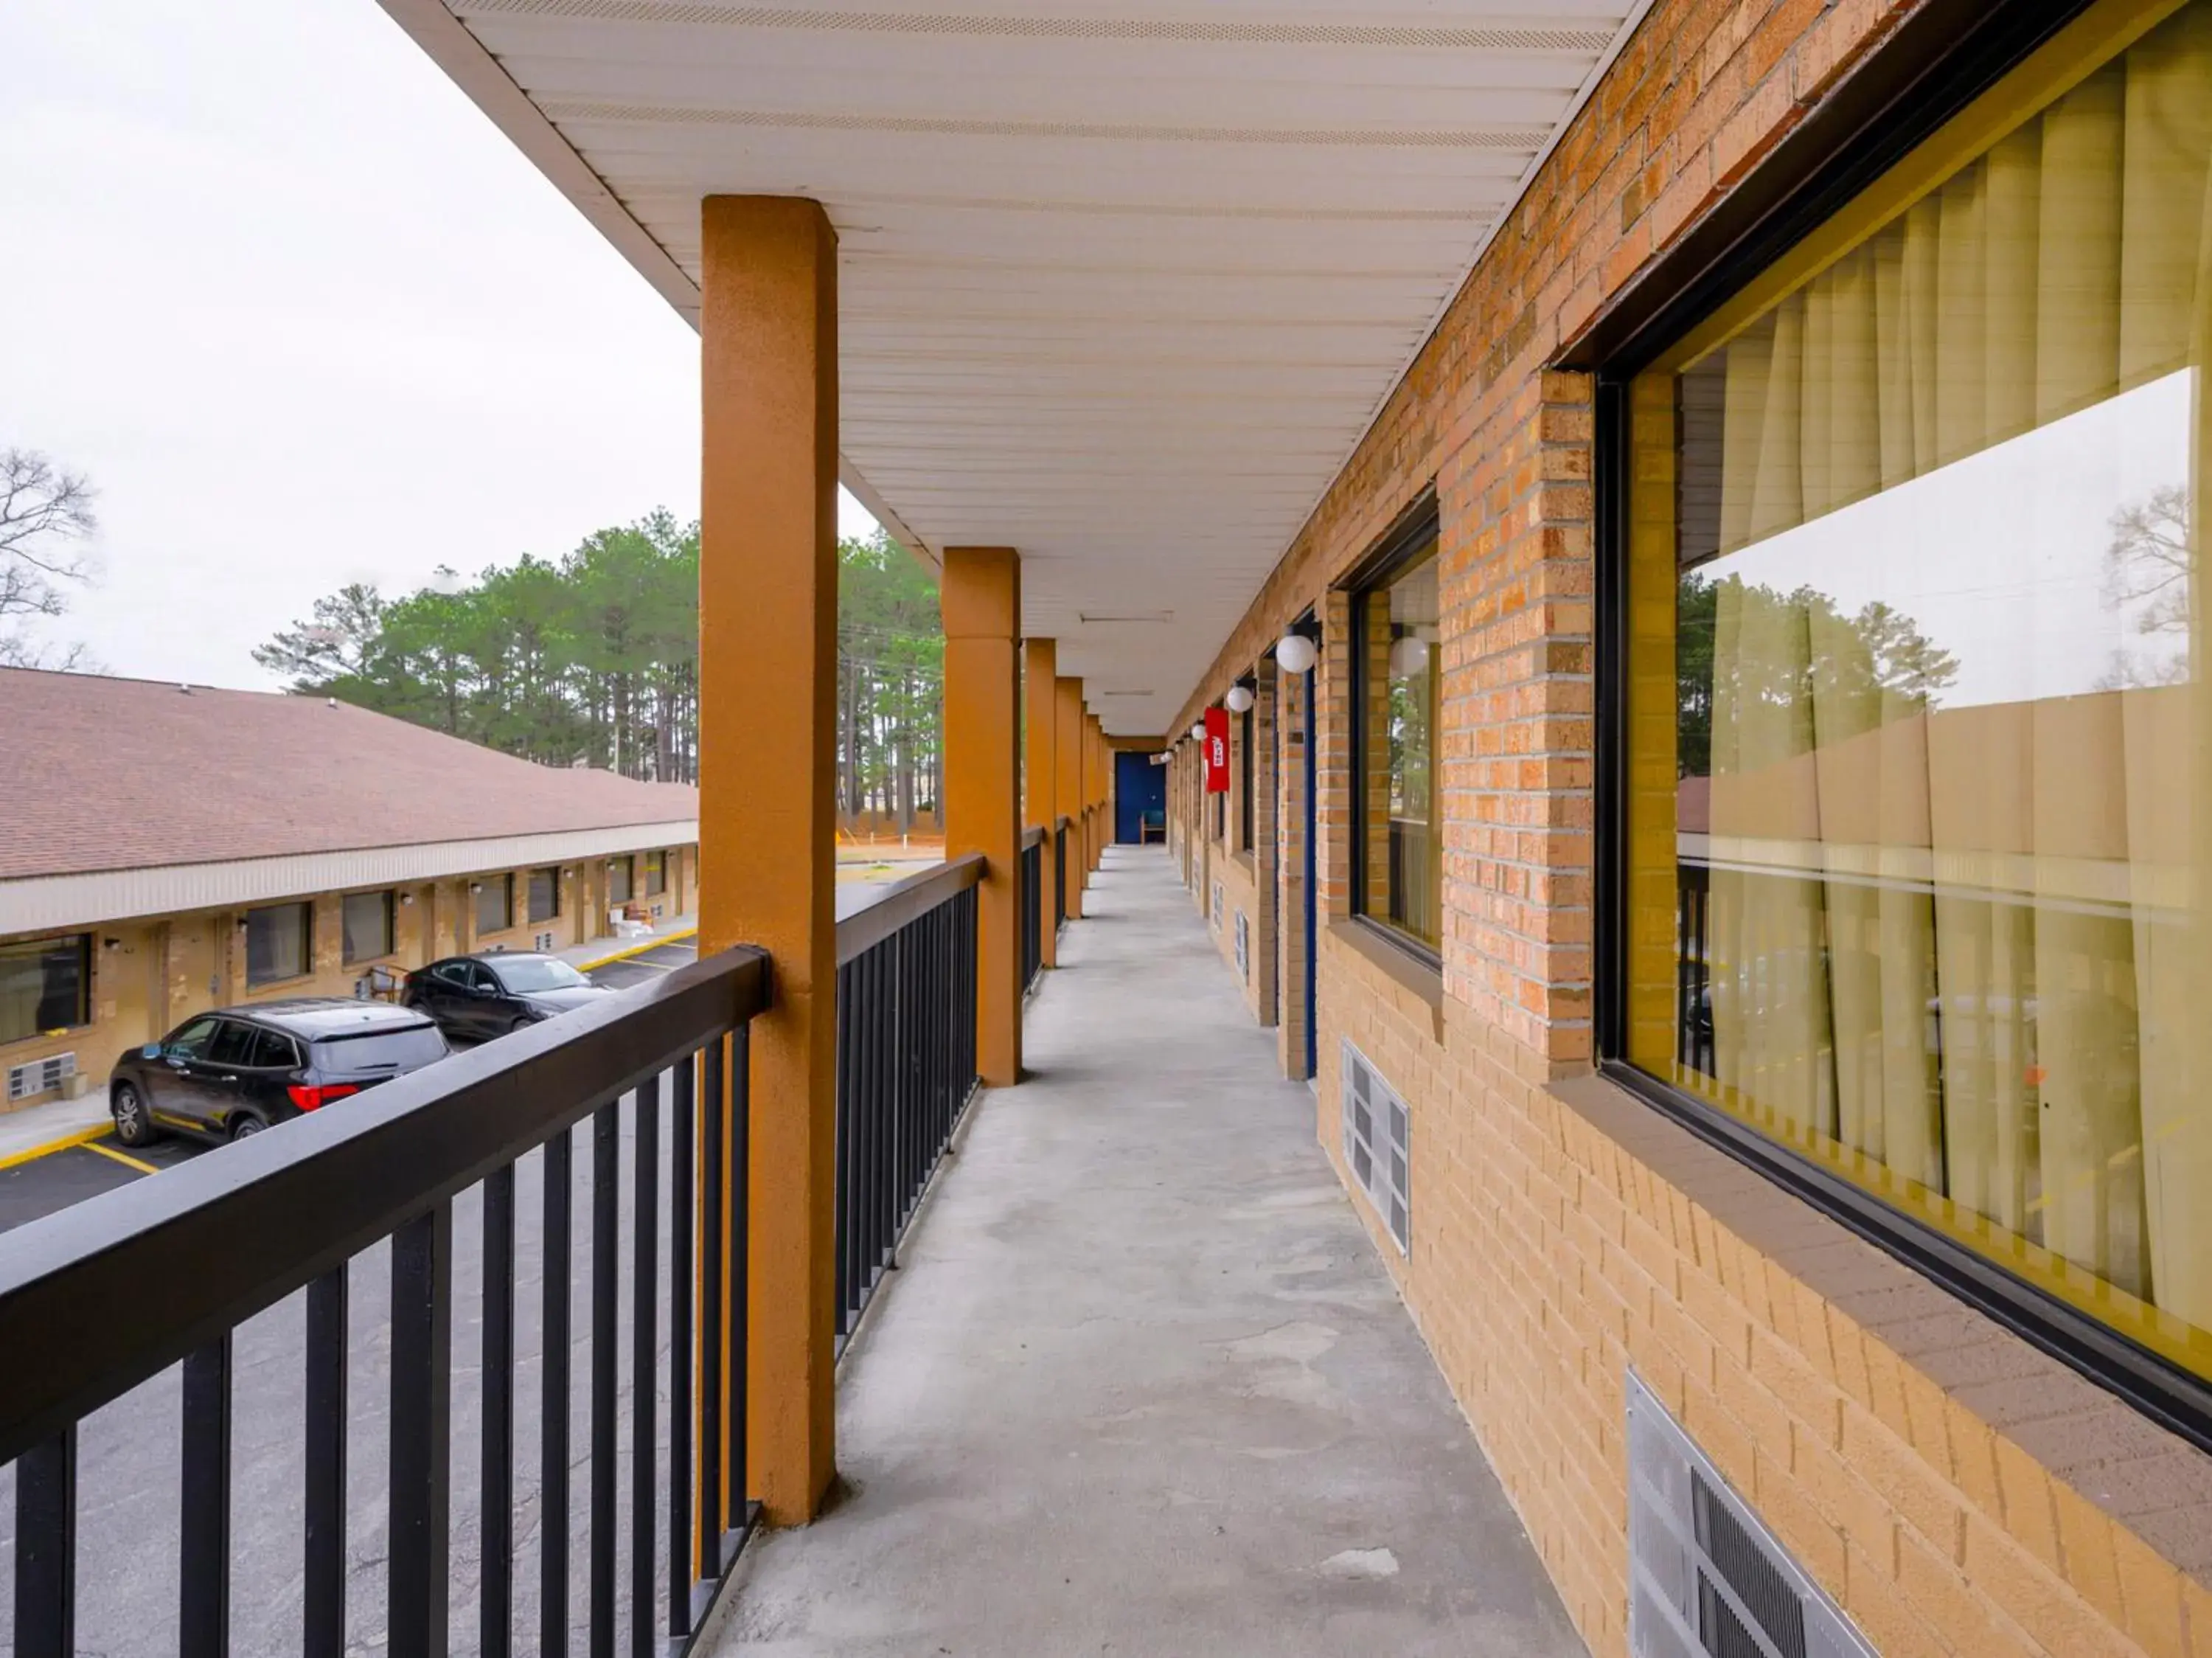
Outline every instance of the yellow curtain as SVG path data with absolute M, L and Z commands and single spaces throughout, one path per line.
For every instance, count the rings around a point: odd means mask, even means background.
M 1716 567 L 1710 930 L 1716 1082 L 1743 1108 L 1777 1128 L 1822 1134 L 2202 1329 L 2212 1330 L 2212 719 L 2202 585 L 2193 578 L 2199 480 L 2191 477 L 2186 516 L 2187 686 L 2178 693 L 2126 687 L 1974 709 L 1971 722 L 1931 716 L 1925 697 L 1881 681 L 1859 634 L 1815 595 L 1775 596 Z M 2179 12 L 1687 372 L 1721 377 L 1717 554 L 1732 553 L 2205 359 L 2212 316 L 2212 3 Z

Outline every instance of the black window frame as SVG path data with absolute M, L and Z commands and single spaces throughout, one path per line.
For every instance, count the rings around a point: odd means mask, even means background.
M 560 918 L 562 912 L 562 881 L 559 866 L 541 866 L 530 870 L 526 890 L 526 911 L 528 925 L 535 926 Z M 550 890 L 551 902 L 550 908 L 541 914 L 537 903 L 539 880 L 545 879 Z
M 1242 679 L 1237 683 L 1253 692 L 1255 702 L 1237 716 L 1238 819 L 1238 852 L 1255 852 L 1255 740 L 1257 686 Z
M 1554 364 L 1593 375 L 1596 670 L 1594 1028 L 1599 1074 L 2198 1448 L 2212 1453 L 2212 1385 L 2043 1289 L 1701 1099 L 1632 1065 L 1626 1058 L 1629 984 L 1627 705 L 1628 667 L 1629 387 L 1645 367 L 1990 88 L 2095 0 L 2015 0 L 1996 8 L 1972 0 L 1929 0 L 1702 222 L 1600 317 Z
M 312 978 L 315 972 L 315 906 L 313 901 L 304 899 L 252 907 L 244 912 L 240 930 L 246 955 L 246 984 L 250 990 Z M 256 974 L 253 968 L 254 917 L 277 914 L 287 911 L 296 911 L 300 917 L 301 970 L 292 972 Z
M 641 854 L 643 860 L 644 897 L 649 899 L 665 895 L 667 889 L 667 852 L 664 850 L 657 850 Z
M 1350 760 L 1350 914 L 1355 923 L 1431 971 L 1442 974 L 1442 952 L 1370 911 L 1366 875 L 1368 855 L 1366 808 L 1368 722 L 1364 712 L 1372 687 L 1363 648 L 1367 605 L 1399 577 L 1428 558 L 1440 557 L 1440 509 L 1433 481 L 1402 511 L 1364 559 L 1337 586 L 1349 596 L 1350 637 L 1347 734 Z M 1438 831 L 1443 826 L 1441 778 L 1433 753 L 1431 787 L 1437 794 Z M 1439 914 L 1440 938 L 1444 917 Z
M 349 966 L 386 959 L 395 953 L 397 945 L 396 921 L 397 892 L 389 888 L 380 891 L 356 892 L 342 894 L 340 900 L 342 965 Z M 382 899 L 383 948 L 366 954 L 356 953 L 352 947 L 351 928 L 346 910 L 357 900 L 374 898 Z
M 513 873 L 507 872 L 501 875 L 485 876 L 472 883 L 475 889 L 471 893 L 471 915 L 472 936 L 476 937 L 512 930 L 516 926 Z M 500 925 L 489 927 L 484 924 L 484 905 L 487 899 L 495 893 L 503 894 L 501 911 L 504 918 Z
M 12 1035 L 0 1031 L 0 1046 L 35 1040 L 53 1033 L 82 1029 L 93 1024 L 94 972 L 93 935 L 88 931 L 10 941 L 5 948 L 34 950 L 42 957 L 58 956 L 64 947 L 72 947 L 76 960 L 76 996 L 71 1020 L 58 1025 L 45 1023 L 33 1017 L 33 1028 Z
M 607 902 L 611 907 L 636 901 L 637 884 L 635 854 L 607 859 Z M 614 873 L 618 868 L 626 871 L 622 895 L 618 897 L 614 893 Z

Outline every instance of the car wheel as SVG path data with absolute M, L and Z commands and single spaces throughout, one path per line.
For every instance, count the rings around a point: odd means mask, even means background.
M 160 1132 L 143 1097 L 133 1084 L 124 1082 L 117 1084 L 111 1095 L 111 1109 L 118 1140 L 126 1147 L 143 1147 L 160 1137 Z
M 264 1131 L 269 1125 L 261 1119 L 251 1114 L 241 1114 L 230 1128 L 230 1137 L 234 1143 Z
M 517 1016 L 509 1022 L 504 1034 L 511 1035 L 529 1028 L 535 1021 L 526 1016 Z

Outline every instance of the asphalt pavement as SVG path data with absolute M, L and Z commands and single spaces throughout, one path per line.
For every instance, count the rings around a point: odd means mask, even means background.
M 79 1429 L 76 1650 L 115 1658 L 157 1658 L 178 1650 L 179 1378 L 174 1367 L 87 1418 Z M 296 1653 L 301 1645 L 304 1293 L 240 1326 L 234 1345 L 231 1651 L 240 1655 Z M 380 1244 L 356 1257 L 349 1268 L 349 1655 L 384 1651 L 389 1432 L 390 1248 Z M 450 1610 L 451 1653 L 478 1652 L 483 1213 L 479 1187 L 454 1199 Z M 514 1651 L 535 1652 L 540 1572 L 544 1155 L 535 1152 L 518 1162 L 514 1332 Z M 570 1271 L 569 1630 L 580 1632 L 587 1620 L 592 1125 L 574 1131 Z M 187 1159 L 225 1152 L 171 1139 L 126 1152 L 109 1137 L 67 1147 L 0 1170 L 0 1230 L 143 1181 Z M 620 1101 L 618 1393 L 618 1632 L 629 1646 L 630 1437 L 635 1383 L 631 1356 L 635 1097 Z M 665 1516 L 668 1473 L 668 1318 L 664 1283 L 657 1325 L 659 1356 L 649 1381 L 658 1428 L 655 1515 Z M 660 945 L 592 971 L 601 982 L 637 984 L 693 958 L 689 941 Z M 0 1610 L 14 1602 L 14 1469 L 0 1469 Z M 668 1134 L 659 1134 L 657 1257 L 665 1279 L 667 1262 Z M 13 1653 L 9 1620 L 0 1615 L 0 1655 Z

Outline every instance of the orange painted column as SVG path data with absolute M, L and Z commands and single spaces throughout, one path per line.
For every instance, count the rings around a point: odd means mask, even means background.
M 944 805 L 947 860 L 979 851 L 988 860 L 977 911 L 977 1068 L 983 1082 L 1009 1088 L 1019 1081 L 1021 1060 L 1021 984 L 1019 844 L 1022 826 L 1018 750 L 1019 559 L 1012 548 L 946 547 L 939 586 L 944 629 Z
M 1050 884 L 1054 881 L 1057 789 L 1056 750 L 1056 640 L 1049 638 L 1031 638 L 1023 641 L 1024 826 L 1042 826 L 1046 838 L 1041 847 L 1042 870 L 1037 920 L 1042 963 L 1047 966 L 1056 966 L 1057 930 Z
M 773 1525 L 811 1521 L 834 1476 L 833 1259 L 835 1094 L 834 801 L 838 430 L 836 235 L 819 204 L 797 198 L 708 197 L 702 205 L 702 546 L 700 564 L 701 950 L 710 953 L 742 942 L 763 947 L 773 957 L 774 1005 L 750 1028 L 747 1466 L 751 1485 Z
M 1093 714 L 1088 721 L 1090 776 L 1089 795 L 1092 820 L 1091 865 L 1094 870 L 1102 866 L 1104 848 L 1109 838 L 1104 810 L 1106 789 L 1103 779 L 1105 766 L 1105 741 L 1101 721 Z
M 1064 676 L 1055 681 L 1056 718 L 1057 812 L 1070 818 L 1066 873 L 1066 912 L 1071 920 L 1083 915 L 1082 894 L 1090 883 L 1087 855 L 1087 816 L 1085 801 L 1082 759 L 1085 716 L 1081 701 L 1081 680 Z

